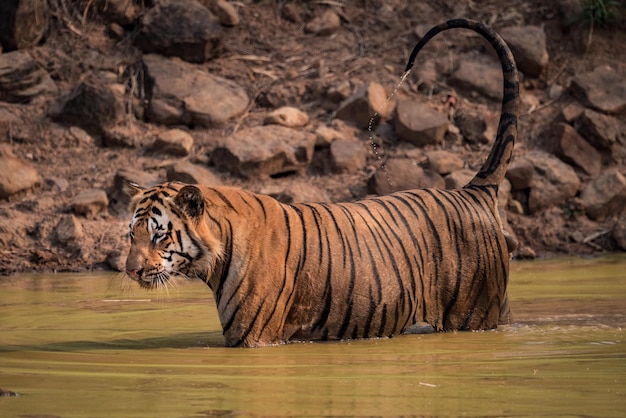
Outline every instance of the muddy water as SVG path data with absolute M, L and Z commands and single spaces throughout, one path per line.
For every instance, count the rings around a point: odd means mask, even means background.
M 0 388 L 17 392 L 23 396 L 0 398 L 0 417 L 38 416 L 81 417 L 150 417 L 374 415 L 469 416 L 622 416 L 626 415 L 626 256 L 589 260 L 569 260 L 514 263 L 510 290 L 516 323 L 492 332 L 436 334 L 357 342 L 302 344 L 256 349 L 225 349 L 210 292 L 202 283 L 182 283 L 169 289 L 169 295 L 146 293 L 113 274 L 74 274 L 0 277 Z

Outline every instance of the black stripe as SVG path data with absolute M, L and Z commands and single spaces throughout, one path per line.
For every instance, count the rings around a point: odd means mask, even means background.
M 232 225 L 229 221 L 225 221 L 228 228 L 228 233 L 223 241 L 225 241 L 225 245 L 223 259 L 221 269 L 222 269 L 219 280 L 217 289 L 213 289 L 215 292 L 215 296 L 216 302 L 218 309 L 219 309 L 224 287 L 229 273 L 233 250 L 233 230 Z
M 288 212 L 285 206 L 280 205 L 283 212 L 283 216 L 285 224 L 285 228 L 286 232 L 285 235 L 287 239 L 285 254 L 284 256 L 282 282 L 278 290 L 278 294 L 273 304 L 273 307 L 265 322 L 262 326 L 259 335 L 262 336 L 267 326 L 269 325 L 279 306 L 282 308 L 287 304 L 281 304 L 280 301 L 285 289 L 288 277 L 288 271 L 289 259 L 291 251 L 291 240 L 292 234 Z M 295 288 L 295 284 L 289 297 L 290 298 Z M 264 299 L 265 302 L 268 299 Z M 282 309 L 284 315 L 284 309 Z
M 233 205 L 231 201 L 222 193 L 218 190 L 213 188 L 211 189 L 210 190 L 218 196 L 228 207 L 236 213 L 239 213 Z

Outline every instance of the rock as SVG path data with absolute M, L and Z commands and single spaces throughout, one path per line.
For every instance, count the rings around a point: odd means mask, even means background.
M 615 118 L 599 113 L 586 108 L 574 123 L 574 127 L 582 137 L 588 141 L 591 145 L 602 153 L 612 155 L 618 152 L 617 147 L 619 147 L 618 139 L 619 127 Z
M 601 170 L 602 164 L 600 153 L 580 136 L 573 127 L 564 123 L 558 123 L 552 127 L 550 132 L 545 135 L 543 139 L 543 145 L 545 150 L 553 153 L 566 163 L 578 168 L 591 176 L 598 176 Z
M 41 95 L 56 94 L 58 90 L 55 84 L 50 77 L 26 51 L 14 51 L 0 54 L 0 101 L 13 102 L 28 102 L 37 96 Z
M 556 3 L 556 7 L 558 15 L 558 20 L 563 30 L 567 32 L 573 27 L 575 27 L 582 22 L 584 11 L 583 7 L 584 3 L 579 0 L 558 0 Z
M 549 86 L 547 91 L 548 97 L 548 99 L 555 101 L 559 99 L 563 94 L 565 90 L 565 88 L 559 84 L 555 83 L 554 83 Z
M 459 57 L 459 61 L 463 63 L 452 75 L 448 81 L 450 85 L 474 94 L 478 93 L 488 98 L 497 100 L 501 100 L 503 92 L 501 66 L 491 60 L 481 59 L 469 54 Z
M 330 147 L 331 163 L 332 171 L 336 173 L 355 173 L 364 168 L 366 164 L 367 152 L 362 143 L 358 141 L 347 139 L 337 139 L 331 143 Z
M 225 0 L 201 0 L 201 3 L 217 17 L 219 21 L 222 25 L 231 27 L 236 26 L 240 23 L 240 17 L 235 7 L 230 3 Z
M 291 179 L 285 183 L 278 182 L 269 185 L 265 185 L 257 192 L 271 196 L 280 202 L 288 204 L 300 202 L 330 202 L 331 200 L 326 190 L 323 189 L 311 184 L 309 180 L 303 179 Z
M 206 168 L 196 164 L 186 161 L 182 161 L 167 167 L 167 181 L 178 181 L 190 184 L 198 184 L 211 186 L 223 184 L 222 183 L 221 179 L 215 174 Z
M 335 103 L 339 103 L 348 98 L 352 94 L 353 88 L 352 83 L 348 80 L 343 80 L 336 84 L 332 85 L 327 89 L 326 94 L 326 98 Z
M 126 147 L 131 148 L 136 146 L 138 134 L 131 124 L 120 124 L 107 128 L 102 137 L 102 145 L 108 147 Z
M 287 20 L 293 23 L 299 24 L 303 22 L 302 13 L 302 6 L 298 4 L 294 3 L 284 3 L 281 10 L 281 14 L 282 18 Z
M 45 178 L 44 182 L 47 190 L 51 190 L 57 192 L 57 193 L 66 191 L 70 186 L 68 180 L 64 178 L 55 176 Z
M 83 229 L 81 224 L 79 220 L 72 214 L 63 215 L 57 224 L 54 231 L 55 236 L 58 243 L 65 244 L 74 242 L 80 240 L 84 235 Z
M 461 188 L 466 185 L 472 180 L 476 173 L 476 170 L 466 169 L 459 169 L 461 170 L 456 170 L 445 176 L 444 180 L 446 189 L 454 189 Z
M 412 75 L 414 71 L 417 82 L 420 91 L 424 91 L 429 93 L 433 92 L 436 88 L 438 79 L 440 74 L 438 70 L 435 62 L 429 60 L 422 63 L 416 68 L 412 69 Z M 433 40 L 437 40 L 439 38 L 433 38 Z M 433 44 L 428 46 L 433 47 Z
M 106 17 L 108 21 L 121 26 L 129 26 L 134 24 L 142 11 L 138 4 L 132 0 L 96 0 L 95 8 L 98 13 Z
M 442 142 L 449 123 L 446 116 L 430 108 L 428 105 L 410 100 L 399 100 L 397 106 L 397 112 L 395 120 L 395 130 L 398 137 L 417 146 L 421 146 L 431 144 L 437 144 Z
M 472 144 L 480 143 L 485 144 L 489 142 L 489 138 L 484 134 L 487 129 L 487 124 L 483 116 L 479 113 L 467 111 L 460 109 L 454 114 L 454 122 L 461 132 L 461 134 L 466 141 Z
M 8 146 L 4 145 L 0 147 L 0 199 L 5 199 L 23 190 L 29 189 L 41 183 L 41 177 L 36 169 L 26 162 L 14 156 Z
M 24 49 L 36 46 L 48 30 L 49 18 L 49 9 L 47 0 L 4 0 L 0 2 L 0 42 L 5 52 L 20 49 Z
M 73 199 L 71 206 L 74 213 L 88 217 L 95 217 L 95 215 L 105 212 L 109 203 L 106 192 L 104 190 L 96 189 L 87 189 L 79 192 Z
M 505 176 L 509 181 L 513 191 L 523 190 L 531 187 L 534 173 L 534 168 L 532 164 L 529 160 L 524 158 L 520 159 L 517 159 L 511 162 Z
M 613 114 L 626 114 L 626 70 L 622 69 L 618 71 L 610 66 L 605 65 L 595 68 L 593 71 L 580 74 L 573 77 L 570 85 L 570 92 L 577 98 L 587 106 L 604 113 Z
M 561 109 L 561 116 L 566 123 L 571 124 L 578 118 L 583 114 L 584 108 L 577 103 L 570 103 Z
M 532 248 L 532 247 L 525 245 L 520 245 L 518 249 L 516 251 L 514 255 L 514 258 L 518 259 L 527 260 L 531 260 L 536 258 L 537 257 L 536 253 Z
M 368 128 L 372 119 L 376 115 L 383 119 L 389 118 L 390 108 L 383 86 L 375 82 L 371 82 L 362 86 L 351 96 L 342 102 L 336 111 L 336 117 L 343 120 L 354 122 L 359 128 L 366 129 Z M 375 117 L 373 124 L 378 122 Z
M 375 174 L 368 180 L 368 191 L 373 194 L 384 195 L 397 191 L 420 188 L 445 188 L 445 181 L 441 176 L 433 171 L 420 167 L 413 160 L 404 158 L 390 158 L 384 166 L 377 170 Z
M 71 126 L 69 129 L 69 133 L 77 140 L 82 144 L 88 145 L 92 145 L 95 144 L 94 139 L 91 135 L 81 128 L 76 126 Z
M 276 124 L 294 128 L 306 126 L 309 121 L 308 115 L 300 110 L 289 106 L 283 106 L 269 113 L 264 120 L 264 124 Z
M 198 125 L 208 127 L 219 126 L 234 117 L 244 112 L 249 105 L 250 101 L 244 89 L 232 81 L 206 73 L 186 63 L 178 62 L 156 55 L 148 55 L 143 57 L 146 73 L 152 87 L 149 93 L 150 99 L 147 116 L 150 121 L 167 125 Z
M 436 150 L 425 153 L 428 160 L 429 168 L 443 176 L 463 168 L 464 162 L 461 158 L 454 154 L 444 150 Z
M 622 211 L 621 215 L 618 219 L 613 228 L 612 235 L 613 240 L 615 241 L 617 245 L 622 251 L 626 251 L 626 211 Z
M 142 17 L 140 28 L 135 38 L 135 45 L 146 54 L 154 53 L 169 56 L 176 56 L 186 61 L 194 63 L 203 63 L 219 55 L 222 50 L 222 33 L 221 26 L 217 18 L 205 7 L 194 0 L 178 0 L 172 1 L 159 2 Z
M 160 133 L 157 137 L 150 147 L 149 146 L 150 151 L 175 156 L 186 156 L 190 153 L 194 143 L 193 137 L 187 132 L 180 129 L 173 129 Z
M 287 174 L 291 172 L 302 172 L 307 168 L 311 161 L 316 138 L 313 134 L 277 125 L 268 125 L 244 129 L 226 138 L 224 146 L 216 148 L 212 154 L 212 162 L 218 169 L 228 171 L 246 178 L 250 178 L 258 176 L 262 177 Z
M 101 135 L 122 120 L 124 115 L 124 107 L 117 99 L 110 89 L 95 77 L 90 77 L 79 82 L 69 93 L 58 98 L 49 111 L 51 118 L 57 122 L 72 126 L 77 126 L 94 135 Z
M 546 37 L 542 28 L 538 26 L 523 26 L 521 27 L 510 27 L 501 29 L 500 34 L 505 40 L 513 53 L 519 70 L 528 75 L 533 77 L 537 77 L 541 74 L 548 63 L 549 59 L 546 43 Z
M 326 9 L 322 14 L 315 17 L 309 22 L 304 27 L 305 32 L 314 34 L 322 36 L 330 35 L 336 32 L 341 26 L 341 21 L 338 15 L 334 11 L 330 9 Z
M 606 171 L 586 185 L 581 194 L 581 198 L 582 204 L 586 211 L 587 216 L 593 220 L 602 221 L 613 216 L 621 213 L 626 207 L 626 178 L 618 171 L 614 169 Z
M 530 213 L 534 213 L 552 206 L 558 205 L 575 196 L 580 186 L 580 180 L 573 168 L 555 157 L 541 151 L 529 151 L 524 158 L 532 164 L 534 168 L 533 178 L 528 201 L 528 206 Z
M 339 139 L 346 139 L 345 135 L 337 130 L 330 127 L 323 125 L 321 125 L 316 128 L 315 132 L 316 138 L 316 147 L 328 147 L 334 140 Z
M 454 123 L 459 129 L 464 139 L 471 144 L 481 143 L 485 144 L 489 142 L 489 138 L 486 136 L 487 124 L 484 114 L 470 110 L 458 109 L 454 115 Z

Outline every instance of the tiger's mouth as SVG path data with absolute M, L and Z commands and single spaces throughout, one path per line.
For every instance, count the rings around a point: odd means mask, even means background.
M 140 287 L 149 290 L 164 287 L 166 287 L 170 278 L 170 274 L 164 271 L 157 272 L 151 273 L 145 273 L 142 268 L 141 270 L 131 272 L 127 271 L 126 273 L 130 278 L 138 283 Z

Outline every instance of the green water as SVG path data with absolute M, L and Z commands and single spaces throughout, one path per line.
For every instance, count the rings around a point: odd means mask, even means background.
M 516 323 L 490 332 L 417 335 L 357 342 L 301 344 L 255 349 L 225 349 L 211 294 L 203 283 L 185 282 L 169 290 L 169 295 L 144 292 L 119 276 L 108 274 L 67 274 L 0 277 L 0 388 L 22 393 L 20 397 L 0 397 L 0 417 L 152 417 L 373 415 L 378 416 L 626 416 L 626 256 L 591 260 L 564 260 L 513 264 L 510 290 Z

